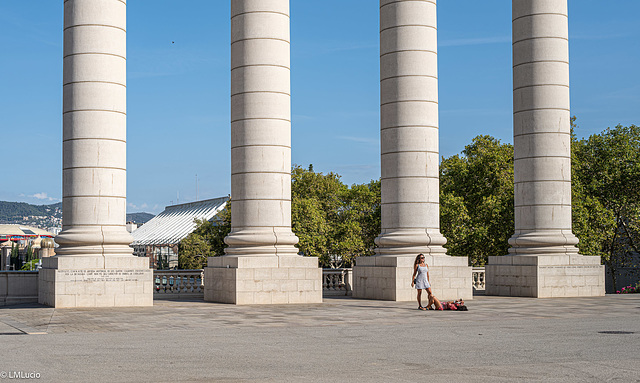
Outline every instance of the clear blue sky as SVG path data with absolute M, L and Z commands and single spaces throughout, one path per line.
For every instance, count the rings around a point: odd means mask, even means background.
M 230 138 L 229 115 L 230 71 L 229 0 L 130 0 L 128 6 L 128 212 L 144 211 L 157 213 L 172 201 L 188 202 L 196 199 L 196 173 L 200 199 L 224 196 L 230 193 Z M 316 171 L 339 173 L 346 184 L 362 183 L 379 178 L 379 117 L 378 0 L 291 0 L 292 129 L 292 162 L 305 166 L 312 163 Z M 0 0 L 0 33 L 3 43 L 0 64 L 0 127 L 2 134 L 2 180 L 0 184 L 0 200 L 47 204 L 61 201 L 62 83 L 63 0 Z M 440 152 L 446 157 L 459 153 L 476 135 L 487 134 L 512 143 L 511 2 L 507 0 L 440 0 L 438 5 L 439 39 Z M 637 18 L 640 13 L 640 0 L 569 0 L 572 113 L 578 117 L 579 137 L 597 133 L 610 126 L 640 124 L 640 30 Z

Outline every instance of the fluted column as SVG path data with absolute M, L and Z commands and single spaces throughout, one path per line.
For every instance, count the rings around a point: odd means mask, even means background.
M 382 231 L 376 242 L 378 246 L 377 255 L 408 255 L 421 253 L 444 256 L 446 240 L 439 231 L 439 179 L 437 39 L 436 0 L 380 0 L 381 125 L 382 219 Z
M 571 178 L 569 65 L 567 0 L 513 0 L 513 50 L 514 126 L 515 234 L 509 241 L 511 247 L 509 251 L 512 255 L 576 254 L 578 239 L 572 234 L 571 213 Z
M 226 250 L 226 255 L 267 256 L 297 255 L 297 250 L 294 246 L 298 240 L 291 230 L 291 150 L 289 0 L 231 0 L 231 166 L 232 230 L 224 240 L 229 246 Z
M 132 249 L 128 246 L 132 238 L 125 228 L 126 214 L 126 0 L 65 0 L 64 5 L 63 143 L 63 231 L 55 238 L 61 247 L 55 251 L 60 256 L 78 255 L 89 256 L 101 255 L 106 256 L 132 254 Z

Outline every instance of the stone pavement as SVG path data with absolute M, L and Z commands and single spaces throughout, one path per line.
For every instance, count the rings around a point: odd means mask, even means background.
M 40 374 L 39 381 L 66 382 L 106 381 L 113 382 L 153 382 L 198 381 L 243 382 L 247 381 L 286 382 L 361 382 L 499 382 L 516 381 L 573 382 L 640 382 L 640 295 L 610 295 L 598 298 L 565 298 L 543 299 L 496 297 L 480 297 L 468 302 L 469 312 L 416 311 L 414 303 L 358 300 L 347 298 L 325 298 L 323 305 L 238 306 L 191 301 L 156 300 L 153 308 L 55 309 L 37 305 L 8 306 L 0 309 L 0 376 L 20 372 Z

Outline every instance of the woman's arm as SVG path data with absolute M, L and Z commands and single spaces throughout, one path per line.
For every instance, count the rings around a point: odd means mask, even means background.
M 427 272 L 426 277 L 427 275 L 427 281 L 429 284 L 430 286 L 429 271 L 428 272 L 429 268 L 428 264 L 425 263 L 425 264 L 427 268 Z
M 416 274 L 418 269 L 418 265 L 416 264 L 414 264 L 414 269 L 413 274 L 411 280 L 411 284 L 412 288 L 414 286 L 414 282 Z

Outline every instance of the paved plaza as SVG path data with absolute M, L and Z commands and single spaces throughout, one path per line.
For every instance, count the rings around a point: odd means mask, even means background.
M 414 303 L 360 300 L 348 298 L 325 298 L 322 304 L 296 305 L 241 306 L 193 301 L 156 300 L 152 308 L 57 309 L 33 304 L 0 308 L 0 344 L 2 348 L 0 372 L 22 371 L 40 373 L 39 381 L 72 382 L 104 381 L 121 382 L 219 381 L 224 382 L 264 381 L 401 382 L 496 382 L 519 381 L 580 382 L 639 382 L 640 376 L 640 295 L 609 295 L 605 297 L 540 299 L 499 297 L 480 297 L 468 302 L 469 312 L 416 311 Z

